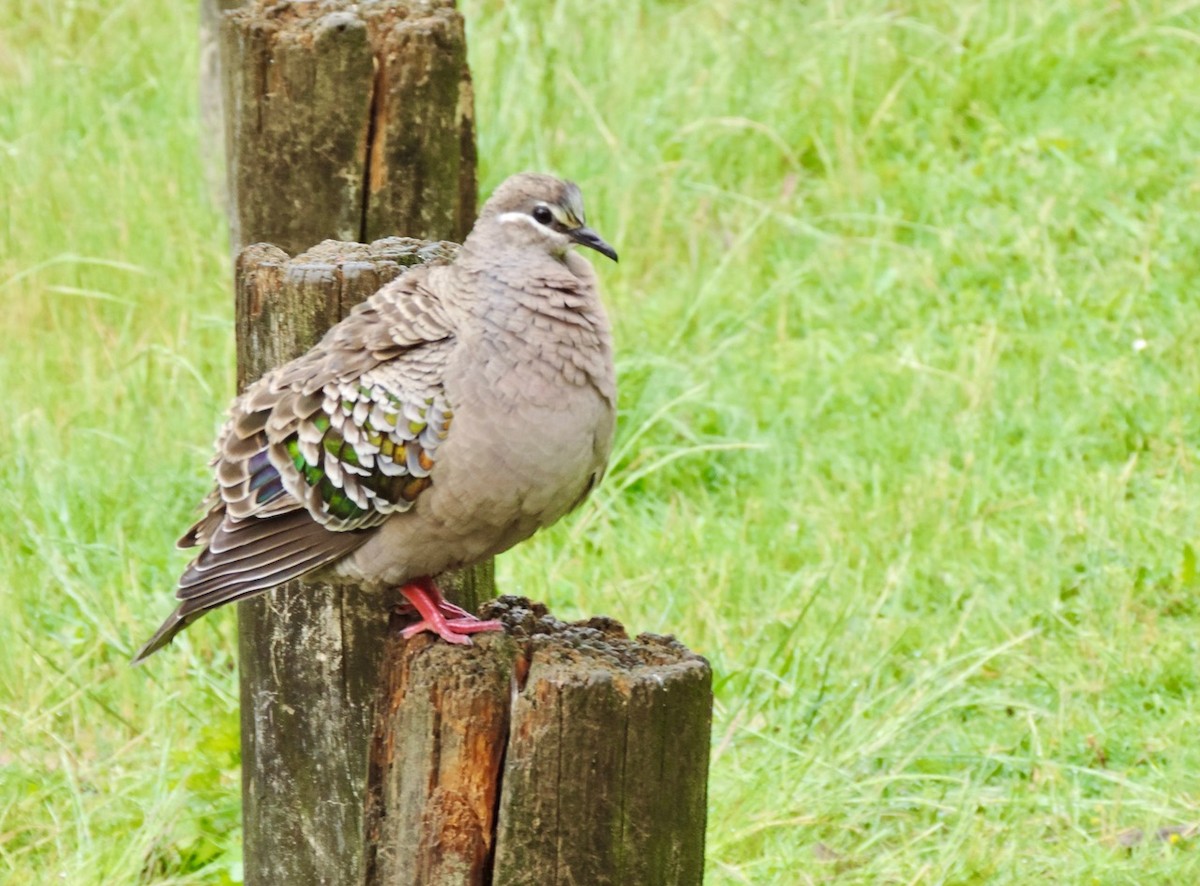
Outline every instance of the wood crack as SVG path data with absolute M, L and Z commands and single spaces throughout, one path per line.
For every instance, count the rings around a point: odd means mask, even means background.
M 362 169 L 361 207 L 358 240 L 362 242 L 368 242 L 371 235 L 369 228 L 369 213 L 372 196 L 372 183 L 375 172 L 375 164 L 382 162 L 377 150 L 376 142 L 379 137 L 379 117 L 382 112 L 383 97 L 385 93 L 383 82 L 385 64 L 377 55 L 373 60 L 374 71 L 366 126 L 365 147 Z

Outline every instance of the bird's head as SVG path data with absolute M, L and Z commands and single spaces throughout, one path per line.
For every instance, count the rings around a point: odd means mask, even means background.
M 510 177 L 497 188 L 482 209 L 476 229 L 485 226 L 490 236 L 515 245 L 540 248 L 561 258 L 572 245 L 586 246 L 616 261 L 617 253 L 600 235 L 586 224 L 581 194 L 576 184 L 546 175 L 533 173 L 521 173 Z

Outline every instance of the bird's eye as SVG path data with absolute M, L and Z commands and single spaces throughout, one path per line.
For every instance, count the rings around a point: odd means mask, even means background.
M 552 212 L 544 205 L 539 205 L 533 210 L 532 215 L 535 220 L 541 224 L 545 225 L 549 225 L 553 219 Z

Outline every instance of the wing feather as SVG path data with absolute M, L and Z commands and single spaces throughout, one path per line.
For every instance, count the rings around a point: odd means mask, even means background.
M 334 562 L 364 543 L 390 515 L 408 510 L 430 482 L 439 446 L 448 436 L 452 412 L 441 382 L 454 343 L 453 324 L 435 295 L 423 283 L 427 275 L 418 269 L 398 278 L 355 309 L 307 353 L 262 377 L 235 400 L 218 440 L 214 469 L 216 488 L 205 501 L 206 514 L 180 539 L 180 546 L 202 548 L 181 577 L 176 594 L 181 603 L 134 659 L 136 664 L 167 644 L 180 630 L 212 608 L 262 592 Z

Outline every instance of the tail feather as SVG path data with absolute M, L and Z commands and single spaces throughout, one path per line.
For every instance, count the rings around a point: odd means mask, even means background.
M 131 663 L 139 664 L 169 643 L 178 633 L 207 612 L 231 602 L 249 598 L 296 578 L 301 577 L 350 553 L 374 534 L 375 529 L 339 532 L 326 529 L 301 511 L 262 520 L 238 521 L 224 520 L 215 536 L 222 540 L 218 551 L 207 547 L 184 573 L 177 595 L 182 601 L 148 642 L 138 652 Z M 244 536 L 245 544 L 239 544 L 239 535 Z M 264 524 L 275 524 L 270 532 Z

